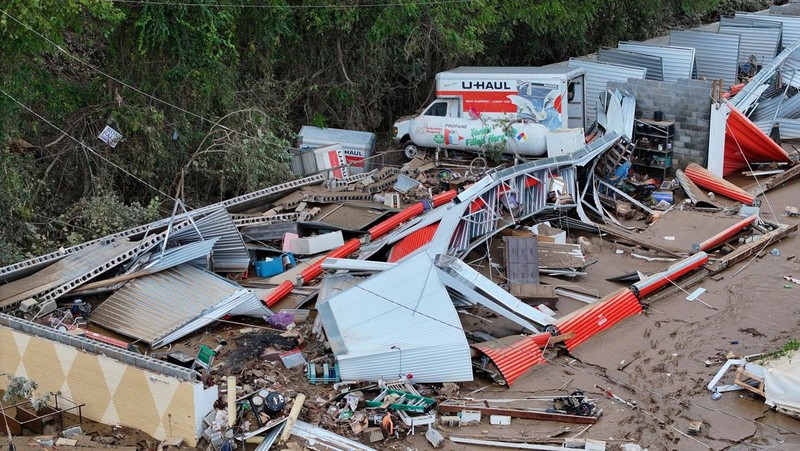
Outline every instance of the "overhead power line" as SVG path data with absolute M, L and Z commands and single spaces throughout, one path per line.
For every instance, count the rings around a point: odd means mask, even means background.
M 74 137 L 29 107 L 18 100 L 13 96 L 1 88 L 0 89 L 0 93 L 1 93 L 26 110 L 70 139 L 102 160 L 155 191 L 170 199 L 174 200 L 176 199 L 158 188 L 119 165 L 110 160 L 80 140 Z
M 0 13 L 36 35 L 72 59 L 89 68 L 97 73 L 157 102 L 170 107 L 215 126 L 217 126 L 229 132 L 234 133 L 252 139 L 256 140 L 259 139 L 241 131 L 233 129 L 221 124 L 219 120 L 215 121 L 193 112 L 185 109 L 168 101 L 161 99 L 134 86 L 109 74 L 65 49 L 61 46 L 27 24 L 19 20 L 1 8 Z M 268 156 L 263 157 L 277 164 L 282 164 L 282 163 Z
M 338 9 L 367 8 L 402 6 L 421 6 L 447 4 L 470 3 L 475 0 L 441 0 L 419 1 L 352 4 L 334 3 L 315 5 L 311 4 L 301 5 L 276 5 L 254 4 L 212 3 L 201 3 L 185 1 L 176 1 L 138 0 L 107 0 L 112 3 L 166 6 L 199 7 L 235 8 L 256 9 Z

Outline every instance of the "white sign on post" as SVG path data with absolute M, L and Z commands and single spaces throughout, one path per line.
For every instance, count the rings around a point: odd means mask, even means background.
M 122 140 L 122 135 L 111 127 L 106 125 L 99 136 L 99 139 L 107 144 L 112 148 L 115 148 L 118 143 Z

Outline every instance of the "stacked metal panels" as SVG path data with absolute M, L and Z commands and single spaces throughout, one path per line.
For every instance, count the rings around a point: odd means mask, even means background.
M 660 57 L 662 61 L 663 81 L 676 82 L 682 79 L 691 79 L 693 73 L 695 57 L 695 51 L 693 47 L 688 48 L 682 47 L 665 46 L 632 41 L 622 41 L 618 43 L 619 49 L 642 54 Z
M 631 79 L 644 79 L 647 72 L 646 68 L 624 66 L 593 61 L 587 61 L 573 58 L 568 63 L 569 67 L 578 67 L 583 68 L 586 72 L 586 104 L 587 120 L 592 121 L 596 119 L 599 106 L 599 98 L 601 94 L 606 91 L 608 82 L 613 81 L 624 83 Z
M 735 15 L 736 18 L 747 18 L 762 21 L 779 22 L 782 26 L 782 47 L 785 48 L 790 46 L 799 41 L 800 41 L 800 17 L 794 16 L 788 16 L 764 14 L 741 12 L 737 12 Z
M 53 299 L 79 285 L 86 282 L 98 274 L 104 272 L 133 257 L 140 243 L 122 240 L 107 242 L 97 242 L 69 255 L 31 275 L 0 286 L 0 308 L 8 306 L 28 298 L 44 296 L 48 300 Z
M 250 262 L 250 257 L 240 233 L 226 209 L 219 209 L 214 212 L 196 221 L 194 227 L 186 227 L 182 230 L 169 236 L 171 241 L 184 241 L 189 242 L 201 239 L 219 238 L 213 248 L 213 260 L 212 269 L 217 272 L 243 272 L 248 269 Z M 198 236 L 198 229 L 201 234 Z
M 737 83 L 739 56 L 739 35 L 731 34 L 724 34 L 696 31 L 672 30 L 670 34 L 670 46 L 695 47 L 697 74 L 698 78 L 702 77 L 711 80 L 722 79 L 727 87 Z
M 663 81 L 663 69 L 662 58 L 658 56 L 618 49 L 606 48 L 601 48 L 598 52 L 598 61 L 613 64 L 631 67 L 640 67 L 646 69 L 646 79 L 658 81 Z
M 754 56 L 759 64 L 764 64 L 772 60 L 777 55 L 781 38 L 781 27 L 775 27 L 768 28 L 758 27 L 747 27 L 727 25 L 720 24 L 719 33 L 737 35 L 740 37 L 739 50 L 739 62 L 744 63 L 748 62 L 751 55 Z

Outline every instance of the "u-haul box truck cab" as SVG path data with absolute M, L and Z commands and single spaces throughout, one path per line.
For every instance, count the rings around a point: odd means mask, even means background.
M 504 145 L 504 153 L 538 157 L 546 154 L 546 134 L 564 128 L 585 130 L 585 71 L 581 68 L 559 67 L 460 67 L 436 74 L 436 99 L 418 114 L 399 118 L 394 125 L 394 140 L 403 147 L 404 156 L 410 159 L 416 156 L 419 148 L 444 148 L 477 151 L 483 150 L 489 145 Z

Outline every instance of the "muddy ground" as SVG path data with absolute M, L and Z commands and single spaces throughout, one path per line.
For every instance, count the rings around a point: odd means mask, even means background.
M 680 292 L 656 302 L 642 315 L 629 318 L 578 347 L 571 355 L 556 357 L 517 380 L 510 389 L 491 386 L 471 396 L 478 398 L 522 398 L 583 390 L 597 400 L 604 416 L 579 437 L 606 440 L 609 445 L 633 442 L 651 450 L 756 449 L 800 450 L 800 420 L 772 411 L 759 396 L 745 391 L 727 392 L 717 401 L 705 387 L 720 367 L 716 364 L 706 367 L 705 360 L 732 352 L 742 356 L 777 350 L 791 338 L 800 338 L 800 287 L 784 280 L 783 275 L 800 276 L 800 238 L 796 232 L 755 257 L 725 270 L 721 277 L 707 278 L 688 292 L 700 286 L 708 290 L 699 298 L 710 306 L 685 300 L 688 293 Z M 719 215 L 691 213 L 672 210 L 642 235 L 671 246 L 684 247 L 703 240 L 736 221 Z M 512 426 L 491 426 L 486 418 L 480 426 L 441 429 L 448 435 L 500 439 L 509 437 L 535 439 L 563 438 L 578 434 L 585 426 L 512 419 Z M 588 275 L 577 280 L 582 285 L 596 285 L 601 295 L 614 289 L 604 278 L 634 269 L 646 272 L 670 263 L 652 263 L 613 253 L 619 246 L 594 238 L 595 250 L 587 257 L 601 262 L 590 267 Z M 761 215 L 765 220 L 784 223 L 800 221 L 782 214 L 786 205 L 798 205 L 800 184 L 796 182 L 770 192 L 762 202 Z M 691 421 L 703 421 L 702 432 L 693 438 L 684 435 Z M 617 396 L 636 404 L 635 409 L 608 398 L 604 391 L 594 386 L 610 389 Z M 559 301 L 559 314 L 577 307 L 577 301 Z M 486 380 L 462 385 L 462 394 L 486 385 Z M 430 448 L 420 437 L 411 440 L 412 447 Z M 447 441 L 445 449 L 473 449 Z M 527 401 L 509 405 L 541 407 L 541 403 Z M 774 248 L 781 250 L 779 257 L 768 253 Z M 617 369 L 622 361 L 631 362 L 621 370 Z M 663 240 L 663 236 L 675 236 L 675 241 Z M 726 381 L 732 383 L 732 373 Z

